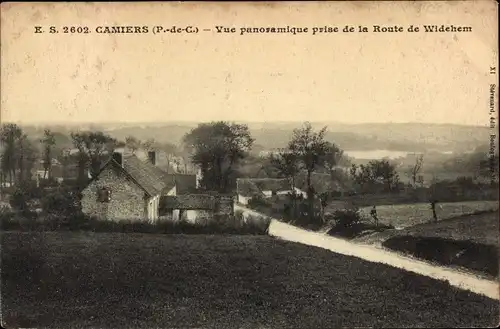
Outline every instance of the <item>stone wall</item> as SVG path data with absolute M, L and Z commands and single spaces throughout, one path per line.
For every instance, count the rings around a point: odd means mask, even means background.
M 167 196 L 163 196 L 160 205 L 160 214 L 168 214 L 172 209 L 191 210 L 201 210 L 210 211 L 215 214 L 230 215 L 234 213 L 234 196 L 229 196 L 213 194 L 185 194 L 187 195 Z
M 144 191 L 127 177 L 127 176 L 118 169 L 110 165 L 105 168 L 100 174 L 98 179 L 91 182 L 82 192 L 82 200 L 81 198 L 82 211 L 89 216 L 94 216 L 104 220 L 146 220 L 146 204 L 144 198 Z M 98 201 L 97 190 L 104 187 L 111 191 L 111 200 L 108 202 L 102 202 Z

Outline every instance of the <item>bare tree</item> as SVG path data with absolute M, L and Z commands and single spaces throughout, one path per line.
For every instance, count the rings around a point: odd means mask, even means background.
M 418 154 L 415 160 L 415 164 L 409 167 L 408 170 L 407 175 L 409 176 L 411 184 L 415 187 L 419 179 L 419 174 L 421 173 L 423 166 L 423 161 L 424 159 L 423 154 Z

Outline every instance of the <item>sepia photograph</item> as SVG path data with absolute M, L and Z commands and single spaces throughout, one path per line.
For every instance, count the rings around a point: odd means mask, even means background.
M 0 321 L 3 328 L 243 328 L 248 329 L 367 328 L 492 328 L 500 325 L 498 82 L 498 2 L 493 0 L 469 1 L 163 2 L 1 2 L 0 211 Z

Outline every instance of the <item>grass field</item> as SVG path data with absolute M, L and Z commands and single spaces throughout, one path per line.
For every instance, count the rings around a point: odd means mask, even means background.
M 358 242 L 369 243 L 379 242 L 395 236 L 407 235 L 424 237 L 448 239 L 464 241 L 470 241 L 489 245 L 498 246 L 500 238 L 500 234 L 499 213 L 493 211 L 478 214 L 462 215 L 440 221 L 436 223 L 428 223 L 420 224 L 400 230 L 392 230 L 361 237 L 354 239 Z
M 498 277 L 499 262 L 498 247 L 500 240 L 500 228 L 498 211 L 491 211 L 482 213 L 469 215 L 463 215 L 433 223 L 420 224 L 400 230 L 390 230 L 356 238 L 354 241 L 367 244 L 380 243 L 387 248 L 405 253 L 443 265 L 459 267 L 476 272 L 481 275 L 485 275 L 491 278 Z
M 405 233 L 416 236 L 427 237 L 434 237 L 457 240 L 467 240 L 480 243 L 498 246 L 499 242 L 500 229 L 499 224 L 499 216 L 498 212 L 489 212 L 487 213 L 457 216 L 453 218 L 444 220 L 436 223 L 428 223 L 414 226 L 404 230 Z
M 404 228 L 420 224 L 427 223 L 433 219 L 432 211 L 429 203 L 414 203 L 416 204 L 393 205 L 377 206 L 377 214 L 381 223 L 392 225 L 397 228 Z M 470 201 L 466 202 L 442 203 L 437 205 L 436 210 L 438 220 L 447 219 L 462 215 L 469 214 L 480 211 L 494 210 L 499 208 L 499 201 Z M 362 216 L 369 219 L 371 207 L 361 208 Z
M 27 233 L 9 232 L 2 234 L 2 323 L 4 327 L 51 327 L 55 328 L 112 327 L 285 328 L 390 327 L 480 327 L 497 325 L 499 318 L 499 305 L 497 301 L 456 289 L 445 283 L 380 264 L 375 264 L 312 247 L 276 240 L 266 236 L 204 236 L 100 233 Z

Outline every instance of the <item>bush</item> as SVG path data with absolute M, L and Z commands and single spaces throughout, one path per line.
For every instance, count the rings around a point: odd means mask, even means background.
M 80 203 L 77 195 L 70 190 L 62 188 L 58 188 L 50 192 L 42 198 L 41 203 L 42 208 L 45 213 L 57 216 L 63 216 L 68 217 L 77 215 L 80 211 Z
M 334 212 L 333 217 L 335 222 L 335 226 L 340 229 L 350 229 L 360 224 L 362 218 L 358 207 L 354 209 L 350 209 L 338 210 Z
M 30 198 L 26 190 L 19 188 L 17 188 L 13 193 L 10 198 L 9 202 L 12 208 L 18 211 L 25 211 L 29 210 L 28 203 L 30 200 Z
M 0 223 L 1 227 L 0 228 L 3 230 L 15 229 L 12 224 L 12 223 L 17 221 L 13 220 L 15 216 L 15 212 L 11 209 L 9 207 L 3 206 L 1 207 L 0 208 Z
M 353 238 L 358 236 L 364 232 L 369 231 L 383 231 L 389 229 L 394 229 L 394 227 L 390 225 L 385 225 L 381 224 L 375 225 L 370 223 L 366 223 L 362 221 L 362 217 L 358 208 L 354 209 L 348 209 L 336 211 L 333 215 L 334 223 L 335 223 L 332 229 L 327 233 L 331 235 L 340 236 L 346 238 Z
M 246 226 L 250 231 L 263 232 L 268 232 L 268 229 L 270 225 L 271 221 L 270 217 L 265 217 L 255 216 L 249 215 L 246 219 L 245 224 L 246 222 Z

